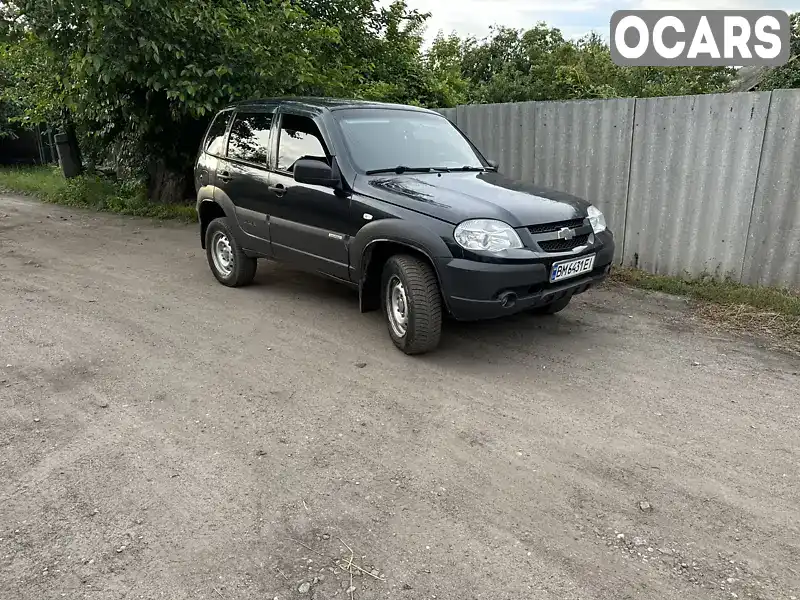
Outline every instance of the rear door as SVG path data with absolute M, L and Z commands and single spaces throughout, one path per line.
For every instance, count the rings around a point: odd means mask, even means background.
M 319 127 L 310 114 L 282 107 L 279 113 L 279 122 L 274 129 L 274 139 L 276 146 L 270 189 L 271 241 L 275 257 L 292 261 L 306 269 L 348 280 L 348 250 L 349 236 L 345 233 L 350 230 L 350 198 L 327 187 L 297 183 L 293 177 L 293 166 L 301 157 L 331 163 L 331 155 Z
M 205 186 L 213 184 L 220 156 L 224 156 L 226 136 L 233 110 L 225 110 L 218 113 L 209 127 L 195 166 L 195 185 L 196 191 Z
M 243 247 L 266 256 L 271 255 L 270 239 L 268 191 L 270 183 L 270 173 L 268 169 L 271 129 L 274 116 L 274 108 L 260 108 L 235 112 L 228 139 L 226 155 L 219 162 L 216 173 L 216 184 L 230 199 L 234 205 L 237 222 L 246 236 L 242 243 Z

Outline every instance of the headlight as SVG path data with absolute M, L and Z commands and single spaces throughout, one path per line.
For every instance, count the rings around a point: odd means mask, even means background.
M 590 205 L 588 209 L 588 214 L 589 220 L 595 234 L 599 233 L 607 229 L 607 227 L 605 218 L 602 212 L 594 206 Z
M 477 250 L 493 252 L 501 252 L 505 250 L 524 248 L 521 240 L 515 230 L 504 222 L 488 219 L 475 219 L 462 222 L 455 228 L 454 237 L 457 243 L 464 248 L 470 250 Z

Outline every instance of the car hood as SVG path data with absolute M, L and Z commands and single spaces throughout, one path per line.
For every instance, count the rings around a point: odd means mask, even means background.
M 476 218 L 498 219 L 516 227 L 585 217 L 589 203 L 569 194 L 510 179 L 496 172 L 450 172 L 452 173 L 395 174 L 359 177 L 356 183 L 356 191 L 455 224 L 467 219 Z

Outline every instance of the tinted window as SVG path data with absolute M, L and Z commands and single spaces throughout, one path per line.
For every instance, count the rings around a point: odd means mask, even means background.
M 231 114 L 230 110 L 217 115 L 210 127 L 207 134 L 205 146 L 206 151 L 213 154 L 223 154 L 224 150 L 224 137 Z
M 318 128 L 311 118 L 287 114 L 282 116 L 277 169 L 291 172 L 296 161 L 301 158 L 312 158 L 327 161 L 328 154 Z
M 357 167 L 363 171 L 394 168 L 398 166 L 415 167 L 439 167 L 458 168 L 466 166 L 483 167 L 482 162 L 464 136 L 443 116 L 413 111 L 369 109 L 338 111 L 334 113 L 341 126 L 346 144 Z
M 231 129 L 228 146 L 228 156 L 255 163 L 266 164 L 269 144 L 269 136 L 273 115 L 268 113 L 238 113 Z

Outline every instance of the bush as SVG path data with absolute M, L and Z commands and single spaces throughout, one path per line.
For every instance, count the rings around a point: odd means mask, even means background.
M 637 269 L 627 268 L 616 268 L 612 278 L 617 281 L 643 289 L 690 297 L 701 301 L 730 306 L 750 306 L 760 310 L 773 312 L 795 318 L 800 318 L 800 291 L 773 287 L 750 286 L 730 281 L 720 281 L 707 277 L 693 279 L 651 274 Z
M 55 166 L 26 168 L 0 168 L 0 190 L 9 191 L 36 196 L 44 201 L 61 205 L 136 216 L 163 219 L 175 219 L 187 222 L 193 222 L 197 219 L 194 206 L 151 203 L 147 198 L 145 186 L 141 181 L 129 180 L 118 182 L 104 177 L 93 175 L 84 175 L 68 180 L 64 178 L 60 170 Z

